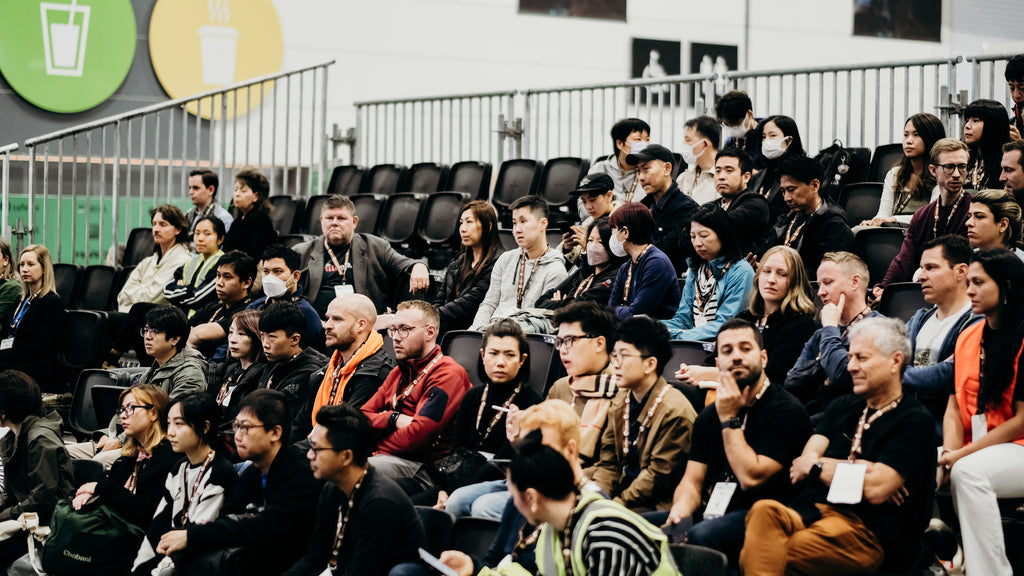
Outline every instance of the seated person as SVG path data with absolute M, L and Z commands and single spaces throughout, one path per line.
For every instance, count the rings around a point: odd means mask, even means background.
M 979 251 L 988 251 L 1000 248 L 1012 251 L 1024 261 L 1024 251 L 1019 248 L 1022 232 L 1021 208 L 1013 193 L 1002 190 L 981 190 L 972 195 L 969 214 L 966 222 L 967 238 L 972 248 Z
M 639 202 L 624 204 L 614 211 L 609 220 L 611 231 L 609 246 L 612 255 L 620 258 L 629 257 L 628 261 L 620 266 L 614 281 L 608 306 L 620 320 L 636 315 L 646 315 L 661 319 L 671 318 L 676 311 L 681 294 L 677 279 L 676 271 L 667 255 L 651 242 L 656 224 L 648 208 Z
M 469 329 L 481 331 L 494 322 L 503 318 L 515 318 L 527 331 L 545 333 L 549 331 L 549 321 L 527 311 L 534 306 L 542 293 L 559 285 L 567 276 L 563 258 L 557 250 L 548 246 L 545 232 L 548 224 L 548 206 L 546 201 L 538 196 L 530 195 L 517 198 L 511 206 L 515 238 L 519 248 L 502 253 L 494 266 L 489 287 Z
M 776 115 L 767 118 L 760 122 L 757 128 L 748 133 L 748 152 L 754 159 L 757 167 L 761 168 L 751 181 L 749 186 L 750 190 L 764 197 L 769 205 L 769 222 L 774 223 L 789 210 L 781 192 L 781 180 L 778 169 L 782 162 L 788 159 L 806 157 L 798 127 L 795 121 L 790 116 Z M 759 142 L 758 154 L 751 153 L 749 149 L 753 142 Z
M 231 450 L 231 457 L 235 457 L 233 421 L 245 396 L 258 388 L 259 382 L 267 366 L 266 357 L 263 351 L 260 333 L 258 326 L 260 313 L 254 310 L 245 310 L 234 314 L 228 333 L 228 359 L 223 380 L 217 385 L 215 398 L 222 411 L 222 417 L 220 423 L 220 437 L 225 446 Z
M 931 148 L 929 170 L 936 179 L 939 195 L 934 201 L 919 209 L 912 218 L 899 252 L 890 265 L 885 275 L 874 289 L 875 296 L 880 297 L 882 291 L 889 283 L 912 281 L 915 270 L 919 263 L 924 244 L 934 238 L 948 234 L 967 236 L 966 222 L 969 215 L 971 194 L 964 189 L 967 166 L 969 157 L 967 145 L 955 139 L 943 138 Z
M 234 176 L 234 189 L 232 206 L 233 222 L 227 234 L 222 248 L 226 252 L 233 250 L 241 250 L 254 259 L 259 258 L 266 248 L 276 242 L 277 232 L 274 228 L 270 216 L 271 207 L 269 201 L 270 184 L 266 177 L 256 167 L 244 167 Z
M 216 197 L 219 186 L 219 178 L 216 172 L 208 169 L 196 169 L 189 173 L 188 183 L 189 193 L 193 206 L 185 214 L 186 220 L 189 224 L 190 239 L 194 234 L 195 228 L 199 220 L 204 217 L 211 216 L 215 217 L 221 221 L 225 231 L 229 230 L 234 219 L 231 214 L 216 202 Z
M 686 167 L 675 180 L 681 192 L 690 197 L 699 205 L 716 200 L 718 196 L 715 189 L 715 162 L 721 135 L 721 126 L 714 118 L 705 115 L 692 118 L 685 123 L 684 144 L 679 150 Z
M 374 235 L 354 233 L 359 220 L 353 202 L 345 196 L 330 196 L 324 204 L 320 216 L 322 235 L 308 242 L 298 244 L 292 249 L 300 255 L 301 263 L 292 270 L 308 270 L 308 283 L 305 294 L 318 314 L 322 317 L 330 302 L 338 296 L 350 293 L 364 294 L 374 299 L 378 314 L 382 314 L 398 296 L 396 288 L 403 277 L 409 274 L 409 291 L 414 293 L 429 287 L 429 271 L 425 265 L 397 253 L 388 242 Z
M 4 480 L 3 492 L 0 496 L 0 521 L 17 520 L 22 513 L 37 513 L 41 525 L 48 525 L 57 502 L 72 495 L 75 491 L 71 460 L 61 439 L 61 418 L 55 410 L 42 416 L 42 397 L 38 385 L 25 373 L 13 370 L 2 370 L 0 374 L 0 426 L 11 429 L 0 441 L 0 456 L 3 462 Z M 0 564 L 6 566 L 28 552 L 25 538 L 18 534 L 0 543 Z
M 1024 197 L 1024 141 L 1020 140 L 1014 140 L 1004 145 L 1002 149 L 1003 153 L 1001 163 L 1000 183 L 1006 191 L 1012 193 L 1016 197 Z
M 388 333 L 392 339 L 398 364 L 370 400 L 361 409 L 369 418 L 378 441 L 376 450 L 370 461 L 375 468 L 390 478 L 410 480 L 402 488 L 413 494 L 430 488 L 432 483 L 423 465 L 435 462 L 449 453 L 454 425 L 454 419 L 463 397 L 470 387 L 467 373 L 455 360 L 444 355 L 436 341 L 439 320 L 435 307 L 423 301 L 413 300 L 400 303 Z
M 547 398 L 561 400 L 568 404 L 582 421 L 581 438 L 577 444 L 580 458 L 585 466 L 595 463 L 599 455 L 600 441 L 607 422 L 608 411 L 617 392 L 609 355 L 616 338 L 616 320 L 608 311 L 591 302 L 574 302 L 556 311 L 553 317 L 553 322 L 557 328 L 554 346 L 567 373 L 565 377 L 555 381 L 548 392 Z
M 888 171 L 884 179 L 881 199 L 878 211 L 874 218 L 864 221 L 860 225 L 879 226 L 888 223 L 897 223 L 903 226 L 909 225 L 913 215 L 917 210 L 935 199 L 938 193 L 935 178 L 927 168 L 930 150 L 935 143 L 946 136 L 945 128 L 940 119 L 930 113 L 918 113 L 908 118 L 903 129 L 903 158 Z
M 609 243 L 612 234 L 607 217 L 602 216 L 588 226 L 586 232 L 585 260 L 580 261 L 569 276 L 560 284 L 550 289 L 541 295 L 537 303 L 538 307 L 555 310 L 574 301 L 593 301 L 605 306 L 610 297 L 613 282 L 624 259 L 611 255 Z
M 786 469 L 799 455 L 813 430 L 807 413 L 797 400 L 780 386 L 771 384 L 763 371 L 769 356 L 761 343 L 761 332 L 746 320 L 732 319 L 723 324 L 717 336 L 717 361 L 722 370 L 715 402 L 703 409 L 694 424 L 691 446 L 683 479 L 676 488 L 671 511 L 656 518 L 646 516 L 652 523 L 661 524 L 667 516 L 667 525 L 690 525 L 684 536 L 687 543 L 713 548 L 726 554 L 735 567 L 743 544 L 745 518 L 751 505 L 762 498 L 788 502 L 795 495 Z M 725 495 L 732 490 L 728 500 L 712 508 L 712 494 Z
M 188 261 L 174 272 L 174 279 L 163 288 L 164 297 L 172 304 L 181 308 L 191 317 L 195 311 L 216 300 L 215 287 L 218 260 L 225 254 L 220 248 L 226 233 L 223 222 L 214 216 L 201 218 L 194 228 L 193 242 L 196 252 Z
M 580 183 L 576 190 L 570 192 L 570 196 L 578 196 L 580 204 L 587 216 L 577 224 L 572 226 L 562 236 L 562 241 L 558 248 L 567 262 L 571 265 L 581 264 L 581 257 L 586 256 L 586 247 L 588 243 L 588 231 L 592 223 L 597 219 L 608 216 L 618 205 L 614 199 L 614 190 L 615 186 L 610 176 L 603 174 L 587 175 Z
M 637 194 L 636 167 L 627 163 L 626 158 L 633 151 L 640 151 L 650 140 L 651 129 L 648 123 L 638 118 L 626 118 L 616 122 L 612 127 L 610 133 L 613 144 L 613 153 L 604 159 L 593 164 L 587 176 L 606 174 L 613 180 L 614 202 L 621 204 L 626 202 L 639 201 L 641 194 Z
M 1005 68 L 1004 77 L 1007 82 L 1009 92 L 1014 103 L 1010 125 L 1010 141 L 1019 141 L 1024 133 L 1024 116 L 1022 116 L 1022 105 L 1024 105 L 1024 55 L 1017 54 L 1008 60 Z
M 965 187 L 972 190 L 980 190 L 998 187 L 1002 152 L 1002 146 L 1010 140 L 1008 113 L 1002 104 L 995 100 L 981 99 L 969 103 L 963 112 L 964 123 L 963 142 L 970 148 L 970 157 L 965 178 Z
M 54 271 L 50 254 L 46 247 L 41 245 L 29 245 L 22 250 L 19 256 L 19 267 L 21 283 L 21 297 L 10 322 L 4 325 L 0 345 L 0 369 L 21 370 L 38 382 L 42 382 L 46 391 L 64 392 L 55 387 L 58 365 L 56 340 L 63 332 L 66 314 L 61 298 L 56 292 Z
M 218 446 L 218 433 L 220 410 L 212 397 L 204 392 L 194 391 L 181 396 L 171 402 L 168 412 L 167 437 L 174 453 L 185 455 L 185 460 L 170 472 L 166 480 L 166 490 L 134 561 L 133 574 L 140 576 L 175 569 L 172 558 L 159 554 L 157 550 L 163 542 L 163 536 L 173 530 L 184 530 L 187 526 L 210 522 L 219 516 L 239 477 L 225 454 L 215 451 L 214 446 Z
M 244 500 L 256 503 L 241 514 L 223 515 L 211 522 L 189 525 L 185 530 L 175 530 L 163 535 L 157 552 L 175 558 L 176 569 L 185 574 L 199 574 L 200 566 L 217 574 L 246 575 L 278 575 L 294 565 L 302 556 L 309 544 L 314 526 L 310 520 L 316 516 L 317 500 L 324 484 L 313 476 L 309 464 L 298 449 L 289 443 L 291 412 L 283 392 L 263 389 L 255 391 L 244 398 L 234 422 L 235 440 L 239 456 L 251 462 L 239 478 L 239 487 L 252 488 L 255 494 Z
M 497 216 L 494 209 L 486 200 L 474 200 L 465 205 L 460 217 L 459 234 L 463 251 L 448 264 L 444 280 L 433 302 L 438 311 L 441 321 L 440 335 L 450 330 L 465 329 L 470 326 L 477 308 L 483 300 L 489 287 L 494 264 L 503 251 L 499 237 Z
M 20 274 L 16 275 L 16 266 L 10 244 L 7 240 L 0 238 L 0 325 L 8 325 L 13 316 L 21 296 Z
M 174 279 L 174 273 L 188 262 L 190 255 L 188 240 L 188 224 L 180 210 L 176 206 L 165 204 L 150 210 L 153 240 L 155 245 L 154 254 L 143 259 L 130 274 L 117 297 L 118 312 L 128 313 L 132 306 L 137 303 L 168 304 L 162 290 Z
M 821 327 L 804 346 L 800 355 L 786 377 L 784 386 L 803 403 L 812 417 L 823 412 L 830 402 L 852 390 L 852 382 L 847 368 L 849 344 L 847 333 L 854 324 L 864 319 L 881 315 L 866 304 L 866 290 L 868 283 L 868 270 L 866 264 L 857 256 L 848 252 L 825 253 L 818 270 L 818 295 L 824 304 L 820 314 Z
M 826 252 L 853 251 L 854 236 L 847 223 L 845 214 L 842 209 L 829 203 L 819 195 L 823 172 L 820 164 L 812 158 L 801 156 L 780 162 L 775 170 L 780 179 L 780 190 L 789 211 L 778 218 L 773 225 L 773 235 L 769 242 L 769 246 L 783 245 L 799 251 L 806 270 L 813 275 Z
M 608 411 L 608 422 L 601 439 L 598 462 L 586 472 L 616 502 L 632 510 L 646 511 L 670 508 L 673 488 L 681 478 L 690 444 L 692 427 L 697 415 L 690 403 L 681 392 L 668 384 L 660 374 L 671 355 L 668 332 L 661 323 L 648 317 L 639 316 L 624 320 L 618 330 L 618 337 L 611 355 L 613 370 L 619 390 Z
M 346 404 L 326 406 L 318 410 L 307 454 L 315 477 L 325 482 L 319 497 L 315 527 L 305 554 L 286 572 L 284 576 L 318 576 L 326 572 L 336 576 L 385 576 L 394 565 L 416 559 L 420 548 L 427 546 L 427 536 L 411 501 L 393 481 L 376 471 L 367 461 L 374 450 L 372 429 L 365 415 L 357 409 Z
M 328 307 L 324 324 L 326 345 L 332 353 L 321 380 L 310 398 L 298 409 L 293 427 L 295 438 L 305 438 L 315 425 L 315 416 L 321 407 L 343 404 L 359 409 L 374 395 L 395 366 L 394 361 L 389 357 L 381 334 L 373 329 L 377 316 L 373 302 L 366 296 L 359 294 L 349 294 L 335 299 Z M 319 373 L 314 373 L 313 386 L 317 385 L 316 377 Z
M 200 309 L 189 319 L 190 331 L 188 345 L 196 349 L 205 356 L 214 356 L 216 348 L 225 342 L 232 317 L 238 312 L 244 310 L 251 301 L 249 291 L 255 279 L 256 269 L 255 261 L 245 253 L 237 250 L 223 255 L 217 265 L 215 271 L 215 292 L 216 300 Z
M 1018 386 L 1022 335 L 1019 319 L 1024 311 L 1021 288 L 1024 283 L 1024 265 L 1008 250 L 973 253 L 968 274 L 968 291 L 974 313 L 984 315 L 984 320 L 966 329 L 957 340 L 955 355 L 955 388 L 949 398 L 943 426 L 944 438 L 939 463 L 943 481 L 948 478 L 961 529 L 965 564 L 976 574 L 1008 575 L 1014 572 L 1007 557 L 997 498 L 1022 498 L 1024 491 L 1020 479 L 1024 471 L 1024 386 Z
M 769 240 L 771 231 L 768 216 L 768 205 L 765 199 L 747 188 L 752 176 L 753 163 L 745 152 L 736 148 L 725 148 L 716 155 L 714 170 L 714 181 L 717 197 L 711 201 L 724 210 L 729 217 L 741 253 L 746 257 L 751 254 L 756 255 L 762 253 L 762 246 Z
M 262 310 L 271 302 L 291 302 L 297 304 L 302 311 L 306 322 L 302 335 L 302 346 L 309 346 L 318 341 L 322 328 L 322 322 L 319 314 L 303 296 L 304 292 L 298 281 L 301 277 L 300 259 L 296 253 L 282 244 L 275 244 L 268 247 L 261 256 L 262 266 L 262 287 L 264 296 L 251 302 L 246 309 L 255 310 Z
M 754 116 L 751 99 L 745 91 L 733 90 L 719 97 L 715 103 L 715 116 L 722 126 L 722 149 L 735 147 L 746 152 L 751 159 L 755 163 L 760 161 L 760 134 L 754 139 L 752 132 L 762 120 Z
M 935 451 L 930 448 L 933 433 L 930 415 L 916 400 L 903 396 L 899 377 L 910 355 L 905 325 L 897 319 L 873 318 L 851 326 L 849 371 L 853 379 L 855 395 L 845 395 L 833 403 L 788 473 L 792 482 L 803 482 L 802 494 L 788 505 L 766 498 L 755 502 L 746 518 L 746 537 L 740 557 L 740 569 L 748 576 L 788 572 L 811 575 L 868 574 L 877 572 L 906 573 L 917 556 L 919 541 L 931 515 Z
M 260 315 L 259 324 L 262 345 L 268 364 L 258 384 L 258 388 L 267 388 L 283 392 L 288 400 L 289 406 L 293 413 L 311 399 L 310 376 L 328 363 L 327 357 L 311 347 L 301 347 L 301 335 L 306 323 L 301 309 L 297 304 L 290 302 L 274 302 L 264 308 Z
M 788 372 L 794 365 L 804 346 L 818 328 L 814 318 L 816 312 L 811 289 L 799 254 L 790 247 L 776 246 L 768 250 L 761 258 L 749 300 L 749 307 L 735 316 L 755 325 L 761 334 L 768 360 L 764 367 L 765 377 L 778 385 L 784 383 Z M 719 368 L 682 364 L 676 375 L 682 382 L 695 386 L 707 381 L 718 382 Z
M 686 280 L 681 299 L 675 315 L 664 323 L 672 339 L 694 341 L 711 340 L 725 321 L 735 316 L 744 306 L 753 282 L 754 272 L 737 245 L 730 220 L 725 212 L 714 204 L 699 207 L 693 217 L 689 233 L 694 254 L 689 263 Z
M 542 402 L 528 382 L 529 374 L 528 342 L 520 326 L 512 320 L 504 319 L 491 325 L 484 334 L 479 371 L 483 376 L 484 383 L 473 387 L 464 396 L 456 416 L 452 452 L 470 451 L 501 459 L 508 459 L 514 453 L 506 431 L 507 416 L 513 407 L 520 410 Z M 496 466 L 485 465 L 478 469 L 469 484 L 463 486 L 447 484 L 438 495 L 438 506 L 443 508 L 456 519 L 466 516 L 500 519 L 508 497 L 504 475 Z
M 676 161 L 671 151 L 665 147 L 655 144 L 646 147 L 638 153 L 627 155 L 627 163 L 637 166 L 637 180 L 646 195 L 639 201 L 651 211 L 655 224 L 652 234 L 651 242 L 669 257 L 678 276 L 686 271 L 686 259 L 689 255 L 689 251 L 680 247 L 680 237 L 686 238 L 688 232 L 690 219 L 698 206 L 697 202 L 682 193 L 672 177 L 672 165 Z

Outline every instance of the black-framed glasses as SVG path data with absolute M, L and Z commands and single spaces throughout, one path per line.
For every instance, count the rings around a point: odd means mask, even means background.
M 149 327 L 144 327 L 139 329 L 139 335 L 144 338 L 150 335 L 156 336 L 158 334 L 164 334 L 166 331 L 153 329 Z
M 387 331 L 388 335 L 393 339 L 399 337 L 403 339 L 409 336 L 412 331 L 421 327 L 419 326 L 400 326 L 394 327 L 388 327 Z
M 646 358 L 650 356 L 642 354 L 637 353 L 637 354 L 626 353 L 615 351 L 610 354 L 610 358 L 613 363 L 618 364 L 622 362 L 626 358 L 631 357 Z
M 333 451 L 338 452 L 331 447 L 317 447 L 310 445 L 307 452 L 311 452 L 315 454 L 314 455 L 318 456 L 321 451 Z
M 968 168 L 968 164 L 955 164 L 951 163 L 949 164 L 942 164 L 938 165 L 942 170 L 944 174 L 948 175 L 952 175 L 954 172 L 954 170 L 958 170 L 962 174 L 966 174 Z
M 576 342 L 586 339 L 592 339 L 598 337 L 594 335 L 586 334 L 584 335 L 568 335 L 560 337 L 556 337 L 553 342 L 555 349 L 560 351 L 564 349 L 567 350 L 572 348 Z
M 240 434 L 244 436 L 248 435 L 250 429 L 255 428 L 262 428 L 266 429 L 266 426 L 262 424 L 243 424 L 236 422 L 232 422 L 232 429 L 235 434 Z
M 131 417 L 136 409 L 144 409 L 148 410 L 153 408 L 153 404 L 138 405 L 134 405 L 131 404 L 120 407 L 117 411 L 117 415 L 121 417 Z

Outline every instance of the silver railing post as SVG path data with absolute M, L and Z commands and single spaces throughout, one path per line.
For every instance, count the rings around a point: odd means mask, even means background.
M 10 208 L 10 153 L 18 149 L 18 144 L 13 143 L 0 148 L 0 155 L 2 155 L 2 174 L 0 174 L 0 184 L 2 196 L 0 199 L 0 221 L 2 221 L 2 237 L 10 242 L 11 236 L 11 227 L 9 226 Z

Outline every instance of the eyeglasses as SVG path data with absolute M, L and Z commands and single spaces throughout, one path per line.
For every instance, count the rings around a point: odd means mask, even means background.
M 237 422 L 232 422 L 232 428 L 233 432 L 237 435 L 247 436 L 250 429 L 255 428 L 266 428 L 266 426 L 262 424 L 241 424 Z
M 309 448 L 307 453 L 310 452 L 314 453 L 317 457 L 321 451 L 333 451 L 338 452 L 335 449 L 327 447 L 316 447 L 311 445 Z
M 585 339 L 592 339 L 598 336 L 586 334 L 588 335 L 569 335 L 561 337 L 556 337 L 554 340 L 554 349 L 561 351 L 571 349 L 577 341 Z
M 120 407 L 117 411 L 117 415 L 121 417 L 131 417 L 136 409 L 152 409 L 154 405 L 148 404 L 143 405 L 127 405 Z
M 410 332 L 421 327 L 419 326 L 398 326 L 396 327 L 391 327 L 387 329 L 388 336 L 393 339 L 399 337 L 403 339 L 409 336 Z
M 612 362 L 618 364 L 622 362 L 625 358 L 630 357 L 646 358 L 650 356 L 639 354 L 632 354 L 617 352 L 611 352 L 610 357 Z
M 954 172 L 954 170 L 958 170 L 962 174 L 966 174 L 968 168 L 968 164 L 942 164 L 937 166 L 941 168 L 945 175 L 952 175 Z
M 144 327 L 139 330 L 139 335 L 144 338 L 150 335 L 164 334 L 166 331 L 153 329 L 148 327 Z

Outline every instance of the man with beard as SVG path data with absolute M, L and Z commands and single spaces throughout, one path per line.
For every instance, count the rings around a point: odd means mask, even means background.
M 298 411 L 292 427 L 295 439 L 304 439 L 315 425 L 315 416 L 322 407 L 344 403 L 358 410 L 373 396 L 395 365 L 385 351 L 381 334 L 373 329 L 377 316 L 373 302 L 366 296 L 359 294 L 350 294 L 334 299 L 328 306 L 324 323 L 326 345 L 333 353 L 325 369 L 314 374 L 313 379 L 319 382 L 319 388 Z
M 810 419 L 799 401 L 779 385 L 770 383 L 763 372 L 767 357 L 760 331 L 748 321 L 734 318 L 723 324 L 717 335 L 717 360 L 720 376 L 716 401 L 704 409 L 695 422 L 688 463 L 683 477 L 676 490 L 671 511 L 650 515 L 648 519 L 659 525 L 667 518 L 666 531 L 671 533 L 685 532 L 687 542 L 716 549 L 726 554 L 735 567 L 744 541 L 745 519 L 748 509 L 755 501 L 766 498 L 787 501 L 795 495 L 786 475 L 787 466 L 798 456 L 812 431 Z M 700 511 L 703 501 L 709 504 Z

